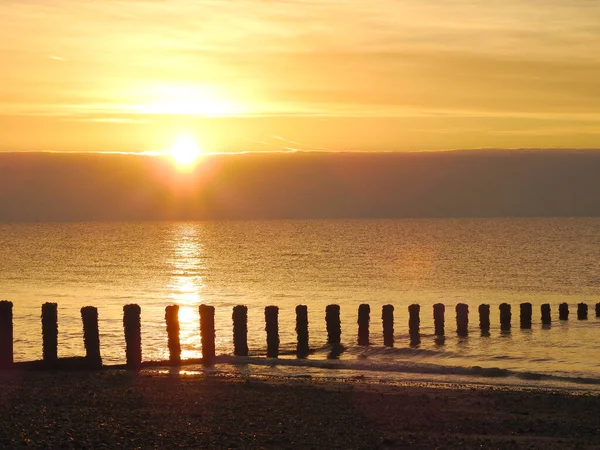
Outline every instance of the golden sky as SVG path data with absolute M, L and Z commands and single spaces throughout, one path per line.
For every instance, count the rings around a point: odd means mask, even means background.
M 503 0 L 343 0 L 196 0 L 151 1 L 137 0 L 0 0 L 0 150 L 159 151 L 169 146 L 180 132 L 191 133 L 207 152 L 286 149 L 378 151 L 497 147 L 600 147 L 600 2 L 593 0 Z

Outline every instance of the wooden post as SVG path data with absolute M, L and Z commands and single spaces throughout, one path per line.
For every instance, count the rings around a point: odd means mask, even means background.
M 42 335 L 43 345 L 43 360 L 48 363 L 56 362 L 58 358 L 58 328 L 57 303 L 44 303 L 41 308 Z
M 437 303 L 433 305 L 434 327 L 435 331 L 435 335 L 440 336 L 444 336 L 445 332 L 445 305 L 441 303 Z
M 139 369 L 141 366 L 142 358 L 141 335 L 141 309 L 139 305 L 135 304 L 128 304 L 123 306 L 123 323 L 126 346 L 126 361 L 128 369 Z
M 384 341 L 384 345 L 388 347 L 393 347 L 394 343 L 394 306 L 390 304 L 386 304 L 388 305 L 383 305 L 382 310 L 383 334 Z
M 412 304 L 408 306 L 409 316 L 409 334 L 412 340 L 418 340 L 420 333 L 420 305 L 416 304 Z
M 560 304 L 559 305 L 559 320 L 568 320 L 569 314 L 569 308 L 567 303 L 562 303 Z
M 297 344 L 297 358 L 306 358 L 309 354 L 309 341 L 308 318 L 308 309 L 306 305 L 297 305 L 295 310 L 296 312 L 296 322 Z
M 98 323 L 98 311 L 96 307 L 88 306 L 81 308 L 81 313 L 83 325 L 84 343 L 86 351 L 86 358 L 91 367 L 98 368 L 102 367 L 102 361 L 100 353 L 100 345 Z
M 4 370 L 12 368 L 13 362 L 13 312 L 12 314 L 13 303 L 5 300 L 0 302 L 0 369 Z
M 577 314 L 578 320 L 587 320 L 588 318 L 588 305 L 585 303 L 579 303 L 578 305 Z
M 369 346 L 369 333 L 370 311 L 370 306 L 367 304 L 360 304 L 358 310 L 358 345 L 365 346 Z
M 520 325 L 521 329 L 531 329 L 532 323 L 532 303 L 520 303 Z
M 478 309 L 479 315 L 479 324 L 481 332 L 485 334 L 489 333 L 490 329 L 490 304 L 481 304 Z
M 203 363 L 208 364 L 212 363 L 216 355 L 215 346 L 215 307 L 211 305 L 201 304 L 199 307 L 199 312 L 200 328 Z
M 233 325 L 234 355 L 237 356 L 248 356 L 247 329 L 247 314 L 248 310 L 247 306 L 242 305 L 234 306 L 232 315 Z
M 325 317 L 328 339 L 328 344 L 333 345 L 337 345 L 341 344 L 341 332 L 340 309 L 340 305 L 327 305 L 326 308 L 326 313 Z
M 551 323 L 551 308 L 550 304 L 541 304 L 541 318 L 542 324 L 546 325 L 550 325 Z
M 456 311 L 457 333 L 460 336 L 468 336 L 468 305 L 464 303 L 460 303 L 456 305 Z
M 171 364 L 178 365 L 181 361 L 180 329 L 179 319 L 178 315 L 179 311 L 179 305 L 170 305 L 165 308 L 165 318 L 168 337 L 169 360 Z
M 511 329 L 511 320 L 512 316 L 511 309 L 511 305 L 506 303 L 502 303 L 499 307 L 500 311 L 500 325 L 502 331 L 507 331 Z
M 264 311 L 265 317 L 266 330 L 267 338 L 267 357 L 277 358 L 279 353 L 279 343 L 280 343 L 278 331 L 278 314 L 279 308 L 276 306 L 267 306 Z

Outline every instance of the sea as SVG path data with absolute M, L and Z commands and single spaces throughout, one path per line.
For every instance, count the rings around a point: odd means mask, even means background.
M 333 374 L 377 380 L 412 380 L 532 386 L 600 391 L 600 319 L 595 316 L 595 304 L 600 302 L 600 218 L 497 218 L 489 219 L 301 220 L 173 222 L 23 223 L 0 224 L 0 299 L 13 301 L 14 361 L 36 360 L 42 358 L 41 307 L 44 302 L 58 302 L 59 348 L 60 357 L 84 355 L 80 309 L 84 306 L 98 307 L 102 359 L 105 365 L 124 363 L 123 305 L 135 303 L 141 306 L 143 360 L 168 359 L 165 306 L 178 304 L 183 358 L 201 358 L 198 307 L 201 303 L 215 305 L 217 363 L 240 370 L 239 361 L 232 357 L 232 308 L 236 305 L 247 305 L 250 358 L 243 359 L 244 370 L 293 376 L 327 376 Z M 326 342 L 325 309 L 328 304 L 340 304 L 344 352 L 333 360 Z M 308 306 L 311 355 L 305 359 L 296 359 L 295 306 L 301 304 Z M 270 305 L 279 306 L 280 359 L 267 359 L 264 307 Z M 357 346 L 357 309 L 362 302 L 371 306 L 370 346 Z M 391 303 L 395 309 L 395 347 L 383 346 L 381 307 Z M 433 304 L 446 304 L 446 336 L 442 341 L 433 334 Z M 408 305 L 420 304 L 420 343 L 411 342 L 408 330 Z M 469 304 L 469 336 L 456 335 L 455 304 Z M 512 305 L 513 325 L 509 333 L 499 330 L 499 305 L 504 302 Z M 533 303 L 533 328 L 521 330 L 519 326 L 519 303 Z M 491 305 L 491 329 L 489 335 L 479 332 L 478 305 Z M 552 326 L 541 325 L 540 306 L 548 302 L 552 309 Z M 589 319 L 577 321 L 576 308 L 582 301 L 589 305 Z M 558 305 L 567 302 L 571 313 L 568 321 L 558 321 Z

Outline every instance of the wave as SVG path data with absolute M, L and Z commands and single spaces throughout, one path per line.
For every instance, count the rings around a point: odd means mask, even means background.
M 495 367 L 467 366 L 456 366 L 405 361 L 390 363 L 360 360 L 330 360 L 308 359 L 270 359 L 262 357 L 238 357 L 221 355 L 217 357 L 215 364 L 251 365 L 277 367 L 301 367 L 328 370 L 347 370 L 360 372 L 364 371 L 393 374 L 424 374 L 428 375 L 477 377 L 491 379 L 513 379 L 527 381 L 543 381 L 553 384 L 565 384 L 593 386 L 600 386 L 600 378 L 595 378 L 557 375 L 533 372 L 522 372 Z
M 285 257 L 303 257 L 310 256 L 311 254 L 311 252 L 284 252 L 280 253 L 280 256 Z
M 351 355 L 357 359 L 379 361 L 393 359 L 395 364 L 398 360 L 421 358 L 428 358 L 448 360 L 457 357 L 463 357 L 465 356 L 442 347 L 438 349 L 424 348 L 418 346 L 408 347 L 394 347 L 345 345 L 340 348 L 344 354 Z M 285 356 L 296 356 L 296 348 L 295 344 L 281 344 L 280 349 L 280 355 Z M 490 360 L 501 361 L 519 361 L 524 359 L 518 356 L 506 355 L 490 355 L 485 357 Z M 324 345 L 311 350 L 311 354 L 319 356 L 329 354 L 332 350 L 331 345 Z M 541 362 L 550 361 L 547 357 L 528 360 L 535 362 Z M 267 349 L 262 349 L 263 354 Z
M 413 347 L 366 347 L 352 346 L 345 349 L 348 354 L 355 354 L 364 359 L 368 358 L 389 357 L 393 357 L 397 358 L 402 357 L 409 358 L 420 357 L 442 357 L 447 358 L 455 356 L 455 353 L 447 350 L 442 350 L 428 349 Z M 331 350 L 330 346 L 325 346 L 317 350 L 320 351 L 329 351 Z

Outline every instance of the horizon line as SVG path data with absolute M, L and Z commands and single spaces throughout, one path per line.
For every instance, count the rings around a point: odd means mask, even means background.
M 473 148 L 431 149 L 413 150 L 341 150 L 297 149 L 291 148 L 287 149 L 263 150 L 224 151 L 208 152 L 202 152 L 202 156 L 240 155 L 247 154 L 293 154 L 298 153 L 302 154 L 306 153 L 331 154 L 404 154 L 427 153 L 464 153 L 487 152 L 543 152 L 600 152 L 600 148 L 592 147 L 475 147 Z M 60 154 L 83 155 L 120 155 L 166 157 L 170 155 L 169 150 L 161 151 L 149 151 L 145 150 L 135 151 L 107 151 L 85 150 L 0 150 L 0 155 L 33 154 Z

